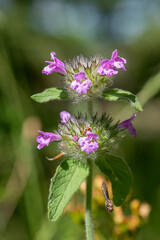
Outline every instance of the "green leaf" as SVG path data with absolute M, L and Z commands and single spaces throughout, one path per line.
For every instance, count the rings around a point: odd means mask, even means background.
M 115 88 L 116 89 L 107 89 L 102 93 L 102 97 L 107 100 L 114 101 L 115 101 L 123 99 L 128 101 L 134 106 L 136 110 L 140 111 L 144 111 L 143 110 L 136 96 L 135 95 L 128 91 L 123 90 Z
M 68 94 L 63 88 L 51 88 L 47 89 L 40 93 L 32 95 L 31 98 L 35 101 L 40 103 L 47 102 L 52 100 L 69 99 Z
M 73 159 L 69 159 L 64 161 L 58 166 L 58 167 L 54 176 L 51 180 L 50 189 L 49 189 L 48 210 L 48 216 L 50 221 L 55 221 L 59 218 L 72 196 L 78 189 L 82 183 L 89 173 L 89 168 L 87 163 L 83 163 L 79 161 Z
M 120 206 L 123 202 L 127 196 L 130 190 L 132 183 L 132 175 L 130 170 L 126 162 L 125 162 L 121 159 L 118 157 L 113 156 L 109 155 L 105 155 L 104 158 L 102 158 L 98 159 L 96 163 L 102 172 L 111 180 L 113 193 L 113 201 L 116 206 Z

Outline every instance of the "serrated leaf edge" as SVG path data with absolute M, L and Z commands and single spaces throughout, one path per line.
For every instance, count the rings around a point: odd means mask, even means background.
M 53 219 L 54 218 L 50 219 L 49 214 L 50 214 L 49 207 L 48 210 L 48 218 L 51 222 L 55 222 L 61 215 L 62 214 L 64 209 L 67 205 L 69 203 L 67 203 L 61 211 L 62 212 L 58 215 L 60 216 L 56 216 L 56 213 L 54 216 L 56 217 Z M 77 191 L 84 180 L 83 178 L 83 181 L 78 185 L 77 190 L 73 193 L 68 202 L 69 202 L 72 197 L 76 191 Z M 59 195 L 62 195 L 61 200 L 60 200 L 61 202 L 63 198 L 66 191 L 68 187 L 67 185 L 67 188 L 66 188 L 64 193 Z M 73 175 L 74 177 L 76 170 L 77 172 L 77 169 L 79 165 L 80 164 L 81 164 L 80 160 L 77 166 Z M 48 198 L 48 204 L 50 200 L 51 201 L 54 199 L 49 199 L 49 196 Z M 52 182 L 54 180 L 54 176 L 51 180 Z M 57 206 L 56 212 L 58 208 L 59 203 Z M 88 176 L 89 172 L 88 173 L 86 177 Z M 71 180 L 70 178 L 69 182 Z M 55 174 L 56 176 L 56 173 Z

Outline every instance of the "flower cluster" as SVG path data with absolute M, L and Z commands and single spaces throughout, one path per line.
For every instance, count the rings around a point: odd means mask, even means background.
M 84 152 L 84 151 L 88 153 L 89 154 L 95 151 L 99 148 L 99 146 L 96 140 L 97 140 L 98 136 L 96 133 L 92 133 L 91 131 L 87 131 L 86 133 L 86 137 L 81 137 L 78 141 L 79 145 L 80 144 L 82 152 Z
M 88 99 L 97 96 L 101 97 L 103 90 L 111 85 L 112 81 L 112 76 L 118 73 L 118 69 L 122 68 L 122 70 L 126 70 L 124 65 L 126 64 L 126 60 L 123 58 L 118 56 L 118 52 L 116 49 L 112 54 L 111 59 L 103 59 L 97 56 L 89 60 L 84 58 L 83 56 L 79 56 L 75 59 L 65 64 L 57 58 L 55 53 L 51 51 L 51 59 L 54 61 L 45 61 L 49 64 L 41 72 L 47 75 L 53 73 L 51 72 L 56 72 L 64 76 L 64 85 L 70 96 L 70 98 L 76 102 L 83 99 Z
M 90 80 L 86 78 L 86 76 L 85 72 L 81 71 L 81 72 L 74 74 L 74 76 L 75 80 L 71 83 L 70 88 L 75 89 L 78 94 L 87 93 L 91 85 L 91 81 Z
M 79 160 L 89 159 L 93 160 L 97 158 L 97 156 L 102 154 L 105 152 L 111 152 L 115 147 L 119 141 L 124 135 L 124 130 L 128 129 L 130 134 L 136 136 L 136 131 L 131 122 L 136 115 L 134 113 L 131 118 L 122 122 L 111 125 L 112 119 L 104 115 L 99 119 L 97 119 L 97 115 L 93 116 L 92 120 L 90 121 L 87 120 L 87 116 L 83 117 L 82 114 L 75 115 L 71 116 L 68 112 L 62 111 L 60 114 L 61 120 L 58 125 L 58 130 L 53 133 L 38 131 L 41 135 L 37 137 L 37 142 L 39 143 L 38 148 L 39 149 L 43 148 L 46 144 L 47 147 L 51 141 L 59 141 L 59 148 L 62 153 L 69 156 Z

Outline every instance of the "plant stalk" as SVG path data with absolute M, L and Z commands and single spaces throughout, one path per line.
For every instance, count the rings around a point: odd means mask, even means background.
M 92 214 L 92 170 L 93 166 L 91 165 L 93 165 L 92 161 L 87 162 L 89 163 L 89 170 L 90 168 L 89 174 L 86 180 L 86 206 L 85 219 L 86 235 L 86 239 L 89 240 L 93 240 L 93 231 Z
M 86 202 L 85 219 L 86 235 L 86 239 L 88 240 L 92 240 L 94 239 L 93 235 L 93 231 L 92 214 L 92 174 L 93 164 L 91 160 L 88 161 L 89 167 L 89 174 L 86 179 Z M 92 101 L 88 101 L 88 114 L 90 118 L 93 116 L 93 105 Z
M 93 115 L 93 104 L 91 100 L 89 101 L 88 102 L 88 114 L 91 119 Z

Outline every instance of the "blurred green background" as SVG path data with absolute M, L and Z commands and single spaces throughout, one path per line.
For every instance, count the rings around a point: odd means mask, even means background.
M 65 110 L 75 114 L 79 110 L 86 112 L 86 103 L 74 104 L 68 101 L 52 102 L 45 104 L 39 104 L 32 101 L 30 96 L 52 86 L 64 86 L 56 72 L 48 76 L 42 75 L 41 71 L 45 65 L 44 60 L 50 60 L 50 52 L 54 50 L 62 61 L 71 59 L 77 55 L 82 54 L 87 57 L 101 55 L 105 58 L 109 58 L 113 50 L 117 48 L 121 57 L 127 58 L 127 72 L 121 71 L 115 78 L 113 86 L 128 90 L 138 95 L 144 108 L 143 112 L 138 113 L 134 122 L 138 135 L 135 140 L 131 135 L 121 142 L 118 152 L 128 163 L 132 170 L 134 178 L 132 191 L 128 199 L 123 206 L 125 213 L 129 214 L 128 205 L 131 200 L 138 199 L 142 202 L 147 202 L 151 207 L 151 211 L 147 220 L 133 231 L 122 229 L 119 235 L 114 232 L 115 224 L 112 216 L 107 213 L 103 207 L 95 202 L 94 207 L 95 239 L 100 240 L 108 239 L 113 240 L 119 239 L 156 240 L 160 239 L 160 133 L 160 73 L 160 0 L 154 0 L 118 0 L 89 0 L 85 1 L 61 0 L 57 1 L 45 0 L 0 0 L 0 143 L 0 240 L 28 240 L 32 239 L 39 240 L 72 240 L 85 239 L 84 221 L 83 217 L 84 209 L 82 209 L 82 218 L 77 210 L 73 215 L 73 211 L 65 213 L 56 223 L 49 223 L 47 219 L 47 203 L 49 183 L 60 160 L 48 162 L 44 156 L 52 157 L 59 153 L 55 143 L 50 144 L 50 146 L 39 151 L 36 147 L 37 130 L 51 131 L 57 128 L 60 111 Z M 94 111 L 107 112 L 117 120 L 123 120 L 130 117 L 134 110 L 125 102 L 109 103 L 97 99 L 94 103 Z M 84 201 L 81 193 L 76 193 L 75 202 Z

